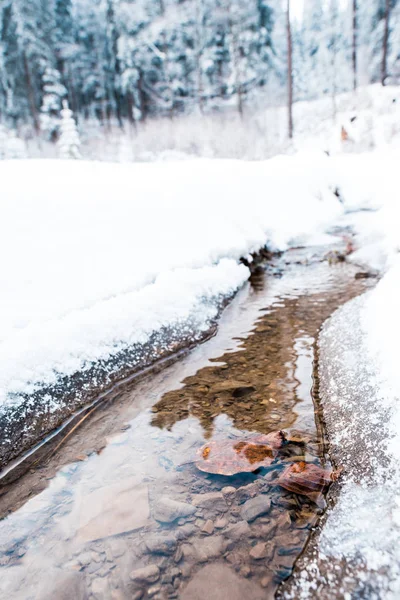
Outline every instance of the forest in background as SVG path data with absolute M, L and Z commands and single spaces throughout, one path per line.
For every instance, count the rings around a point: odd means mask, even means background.
M 14 129 L 23 137 L 38 136 L 55 142 L 59 136 L 62 105 L 67 100 L 78 123 L 96 120 L 102 125 L 138 124 L 155 117 L 173 117 L 184 114 L 209 114 L 234 109 L 241 115 L 257 106 L 281 105 L 287 103 L 289 72 L 293 79 L 292 101 L 314 99 L 350 90 L 355 86 L 380 80 L 384 83 L 394 81 L 400 76 L 400 2 L 396 0 L 305 0 L 303 16 L 288 19 L 288 12 L 297 0 L 107 0 L 0 0 L 0 124 Z

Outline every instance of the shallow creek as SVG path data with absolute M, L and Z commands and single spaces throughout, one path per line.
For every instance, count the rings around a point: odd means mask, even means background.
M 281 582 L 289 577 L 296 560 L 302 552 L 322 510 L 307 498 L 285 491 L 273 482 L 289 463 L 302 460 L 325 466 L 326 458 L 322 426 L 318 413 L 318 383 L 316 379 L 316 341 L 320 327 L 338 306 L 365 290 L 369 280 L 355 279 L 357 268 L 345 262 L 332 264 L 324 258 L 329 246 L 290 250 L 257 276 L 238 294 L 222 316 L 217 335 L 174 364 L 124 388 L 117 398 L 101 406 L 54 454 L 41 456 L 26 475 L 12 484 L 5 478 L 0 490 L 0 596 L 16 599 L 91 598 L 100 600 L 181 598 L 185 600 L 253 600 L 272 598 Z M 242 440 L 252 433 L 268 433 L 282 428 L 298 442 L 287 446 L 271 466 L 253 473 L 231 476 L 206 474 L 196 467 L 197 452 L 207 440 Z

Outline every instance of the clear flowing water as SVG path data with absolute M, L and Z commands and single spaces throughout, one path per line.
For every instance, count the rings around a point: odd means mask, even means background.
M 40 460 L 22 480 L 0 487 L 0 597 L 22 599 L 68 598 L 121 599 L 160 598 L 249 600 L 273 597 L 279 583 L 288 578 L 321 511 L 309 498 L 283 490 L 275 480 L 289 464 L 299 461 L 325 465 L 324 442 L 318 415 L 318 388 L 314 379 L 316 339 L 322 323 L 342 303 L 362 292 L 369 282 L 354 279 L 356 268 L 346 263 L 334 264 L 321 260 L 326 249 L 316 248 L 288 251 L 273 268 L 259 274 L 241 291 L 224 313 L 216 336 L 170 367 L 126 388 L 114 403 L 97 411 L 49 460 Z M 207 474 L 198 469 L 199 449 L 207 442 L 243 441 L 255 433 L 267 434 L 284 428 L 291 439 L 272 464 L 253 473 L 225 476 L 222 462 L 219 474 Z

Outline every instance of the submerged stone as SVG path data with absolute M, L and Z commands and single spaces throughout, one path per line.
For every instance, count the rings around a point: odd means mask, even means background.
M 162 497 L 155 506 L 153 510 L 153 516 L 157 521 L 165 523 L 170 523 L 180 518 L 191 516 L 196 512 L 196 508 L 192 505 L 174 500 L 166 497 Z
M 244 503 L 240 512 L 242 518 L 246 521 L 250 522 L 254 520 L 258 517 L 269 512 L 271 505 L 271 501 L 266 497 L 261 495 L 251 499 Z

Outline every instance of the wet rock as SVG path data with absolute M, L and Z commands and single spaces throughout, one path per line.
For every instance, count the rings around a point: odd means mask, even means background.
M 208 560 L 220 556 L 225 550 L 225 539 L 221 536 L 213 536 L 198 541 L 196 545 L 197 552 L 201 560 Z
M 188 563 L 183 563 L 181 568 L 182 576 L 182 577 L 186 579 L 190 577 L 191 574 L 193 569 L 193 565 Z
M 193 495 L 192 502 L 194 506 L 203 508 L 217 512 L 227 512 L 227 505 L 224 497 L 221 492 L 211 492 L 209 493 Z
M 287 547 L 279 548 L 278 553 L 279 556 L 295 556 L 299 555 L 302 551 L 303 547 L 301 546 L 295 546 L 291 547 Z
M 204 519 L 196 519 L 195 524 L 198 528 L 200 528 L 204 525 L 205 521 Z
M 111 600 L 125 600 L 125 596 L 124 592 L 120 589 L 119 588 L 111 591 L 110 598 L 111 596 Z M 140 591 L 131 595 L 131 600 L 140 600 L 140 599 L 143 595 L 144 594 Z M 137 593 L 142 594 L 140 595 L 136 595 Z
M 109 562 L 113 562 L 113 555 L 110 548 L 106 548 L 105 553 L 106 560 Z
M 232 565 L 239 565 L 239 568 L 242 561 L 242 556 L 237 552 L 231 551 L 233 552 L 227 552 L 225 555 L 225 560 Z
M 108 580 L 103 578 L 97 578 L 92 581 L 91 590 L 92 594 L 96 600 L 105 600 L 108 598 L 109 586 Z
M 272 557 L 274 549 L 272 545 L 265 543 L 257 543 L 250 551 L 250 557 L 256 560 L 258 560 L 269 557 Z
M 149 515 L 148 490 L 147 486 L 140 484 L 134 479 L 129 479 L 122 482 L 99 489 L 89 494 L 83 499 L 80 507 L 79 524 L 77 535 L 79 541 L 88 542 L 136 530 L 142 528 L 147 522 Z
M 225 528 L 228 524 L 228 520 L 225 518 L 219 518 L 215 521 L 214 525 L 216 529 L 221 529 Z
M 121 557 L 125 553 L 127 549 L 125 545 L 123 543 L 122 544 L 120 539 L 117 539 L 113 540 L 113 539 L 108 542 L 109 546 L 109 550 L 111 554 L 114 559 L 117 558 Z
M 145 539 L 145 545 L 148 552 L 155 554 L 168 555 L 173 553 L 176 547 L 177 542 L 173 535 L 162 537 L 155 535 L 154 536 L 150 536 Z
M 256 497 L 249 500 L 243 504 L 240 514 L 243 520 L 250 522 L 254 520 L 258 517 L 269 512 L 271 505 L 271 501 L 266 497 L 261 495 Z
M 96 562 L 98 563 L 103 561 L 104 559 L 104 557 L 103 557 L 96 552 L 91 552 L 91 557 L 92 561 Z
M 174 554 L 174 555 L 173 559 L 175 563 L 179 563 L 182 560 L 183 556 L 182 548 L 179 546 L 176 550 Z
M 236 494 L 236 488 L 232 486 L 227 486 L 221 489 L 221 491 L 228 505 L 232 504 L 235 498 Z
M 90 552 L 84 552 L 77 557 L 78 562 L 83 566 L 85 567 L 89 565 L 90 564 L 92 560 L 92 556 Z
M 245 599 L 258 600 L 265 600 L 265 591 L 253 582 L 247 580 L 234 573 L 226 564 L 217 563 L 206 566 L 195 575 L 180 595 L 181 600 L 241 600 Z
M 153 510 L 153 517 L 158 521 L 164 523 L 170 523 L 182 517 L 187 517 L 193 515 L 196 511 L 195 507 L 189 504 L 181 502 L 166 497 L 162 497 L 157 503 Z
M 298 504 L 297 500 L 295 498 L 285 497 L 281 496 L 283 497 L 278 498 L 276 502 L 276 504 L 277 504 L 289 510 L 297 509 L 299 505 Z
M 98 572 L 102 567 L 101 563 L 92 562 L 86 567 L 85 568 L 85 573 L 89 574 L 93 574 Z
M 181 576 L 182 573 L 180 568 L 175 567 L 171 569 L 170 573 L 173 579 L 177 579 L 176 578 Z
M 271 577 L 270 577 L 267 576 L 262 578 L 260 583 L 263 588 L 268 588 L 271 584 L 272 582 Z
M 252 573 L 251 568 L 247 565 L 243 565 L 240 569 L 239 573 L 242 577 L 246 578 L 250 577 L 251 573 Z
M 286 512 L 283 513 L 277 518 L 276 523 L 277 527 L 281 530 L 288 530 L 291 526 L 291 518 L 289 512 L 284 511 Z
M 197 527 L 193 524 L 191 523 L 187 523 L 179 528 L 176 535 L 178 540 L 182 540 L 187 538 L 193 535 L 198 531 Z
M 298 535 L 294 535 L 291 533 L 290 533 L 282 535 L 276 536 L 274 542 L 275 540 L 276 545 L 281 547 L 292 546 L 297 546 L 301 544 L 301 539 Z
M 175 578 L 181 576 L 181 569 L 174 567 L 169 572 L 164 574 L 161 581 L 165 584 L 169 584 L 172 583 Z
M 236 498 L 239 504 L 242 504 L 252 498 L 253 498 L 259 494 L 259 487 L 257 483 L 252 483 L 245 486 L 238 488 L 236 492 Z
M 57 600 L 71 600 L 72 598 L 75 600 L 85 600 L 87 595 L 86 593 L 84 577 L 82 573 L 78 572 L 67 574 L 61 573 L 57 570 L 49 570 L 43 580 L 43 588 L 45 591 L 43 595 L 39 592 L 39 595 L 34 597 L 40 600 L 53 600 L 57 597 Z M 50 581 L 54 586 L 48 591 Z
M 157 594 L 161 591 L 161 587 L 160 585 L 156 585 L 149 588 L 148 588 L 147 592 L 147 596 L 150 598 L 154 597 Z
M 228 537 L 233 540 L 238 540 L 249 537 L 251 534 L 251 530 L 249 525 L 247 521 L 241 521 L 237 523 L 232 525 L 231 525 L 224 530 L 224 534 Z
M 214 558 L 219 557 L 226 550 L 226 542 L 222 536 L 212 536 L 196 540 L 196 544 L 184 544 L 183 549 L 184 557 L 187 559 L 202 563 Z
M 270 540 L 274 535 L 277 529 L 277 527 L 276 523 L 272 522 L 267 524 L 263 524 L 258 527 L 257 528 L 255 532 L 257 536 L 258 537 L 264 540 Z
M 178 525 L 183 525 L 188 522 L 195 522 L 196 520 L 195 514 L 190 516 L 184 517 L 178 519 L 177 521 Z
M 160 576 L 160 572 L 159 568 L 155 565 L 148 565 L 150 566 L 143 567 L 135 570 L 131 572 L 130 577 L 134 582 L 139 583 L 154 583 L 158 580 Z
M 207 535 L 211 535 L 214 531 L 214 524 L 212 520 L 208 520 L 208 521 L 204 523 L 204 524 L 201 528 L 202 533 L 206 534 Z

